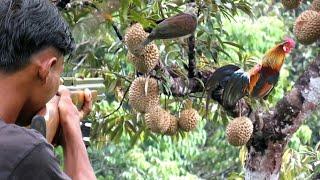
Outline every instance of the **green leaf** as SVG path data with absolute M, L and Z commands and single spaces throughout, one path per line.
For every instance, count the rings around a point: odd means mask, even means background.
M 129 5 L 131 1 L 129 0 L 120 0 L 121 8 L 119 10 L 120 16 L 120 20 L 123 24 L 127 22 L 128 21 L 127 18 Z
M 245 50 L 242 45 L 232 42 L 228 41 L 223 41 L 224 44 L 228 44 L 232 46 L 236 47 L 244 51 L 245 51 Z

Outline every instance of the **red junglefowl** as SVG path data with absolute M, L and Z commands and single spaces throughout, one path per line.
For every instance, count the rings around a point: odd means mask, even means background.
M 254 98 L 265 98 L 272 90 L 277 83 L 279 78 L 279 72 L 284 62 L 285 56 L 287 54 L 295 47 L 295 42 L 290 38 L 286 38 L 282 43 L 278 44 L 267 52 L 260 63 L 256 65 L 251 69 L 247 72 L 234 65 L 227 65 L 219 68 L 213 73 L 208 82 L 207 86 L 208 92 L 208 96 L 210 96 L 224 106 L 229 108 L 235 106 L 238 100 L 247 95 L 249 95 Z

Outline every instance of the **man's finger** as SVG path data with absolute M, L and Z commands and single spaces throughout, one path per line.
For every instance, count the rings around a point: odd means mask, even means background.
M 56 95 L 44 106 L 44 107 L 40 109 L 37 113 L 39 115 L 45 116 L 45 115 L 47 111 L 46 109 L 48 105 L 49 106 L 52 108 L 58 108 L 58 105 L 60 97 Z
M 61 85 L 60 84 L 58 91 L 58 95 L 63 96 L 70 96 L 71 93 L 70 92 L 66 87 L 67 86 Z
M 89 89 L 85 89 L 84 92 L 84 103 L 80 111 L 80 118 L 82 119 L 89 114 L 92 110 L 93 103 L 91 102 L 93 102 L 92 95 L 91 91 Z
M 91 104 L 92 106 L 92 102 L 93 98 L 92 100 L 92 95 L 91 91 L 87 88 L 84 90 L 84 101 Z
M 67 86 L 61 85 L 60 84 L 57 95 L 60 96 L 60 100 L 70 103 L 72 103 L 71 94 L 71 92 L 65 87 Z
M 58 104 L 60 97 L 56 95 L 47 103 L 58 105 Z

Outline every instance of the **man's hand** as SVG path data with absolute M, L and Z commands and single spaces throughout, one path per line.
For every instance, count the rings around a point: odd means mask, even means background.
M 47 140 L 51 143 L 58 126 L 60 124 L 62 128 L 63 133 L 63 140 L 64 158 L 65 172 L 73 179 L 96 179 L 95 175 L 90 163 L 88 156 L 82 137 L 80 126 L 80 120 L 90 113 L 92 109 L 92 96 L 89 90 L 85 90 L 84 95 L 84 102 L 83 106 L 80 111 L 73 103 L 70 96 L 70 91 L 64 86 L 59 86 L 58 94 L 47 103 L 46 107 L 39 111 L 38 115 L 44 116 L 46 120 L 50 120 L 47 123 L 47 132 L 51 131 L 47 135 Z M 52 137 L 48 139 L 49 134 L 51 134 L 50 137 Z M 54 129 L 53 126 L 57 126 Z
M 93 169 L 92 169 L 82 137 L 80 127 L 80 119 L 82 118 L 90 112 L 92 108 L 92 97 L 90 91 L 85 91 L 85 97 L 84 104 L 81 110 L 79 112 L 76 107 L 72 102 L 69 90 L 64 86 L 60 86 L 58 92 L 60 99 L 58 105 L 59 112 L 60 122 L 63 132 L 63 142 L 64 156 L 65 172 L 73 179 L 96 179 Z
M 80 120 L 81 120 L 92 111 L 92 96 L 90 90 L 86 89 L 84 92 L 84 101 L 83 106 L 79 112 L 73 104 L 70 97 L 70 91 L 63 86 L 61 86 L 57 95 L 52 98 L 46 105 L 43 109 L 42 109 L 36 114 L 43 116 L 46 121 L 46 138 L 49 143 L 52 143 L 58 128 L 60 124 L 64 131 L 68 131 L 68 127 L 75 127 L 72 129 L 77 129 L 79 125 Z
M 58 105 L 60 97 L 56 95 L 46 104 L 46 106 L 37 113 L 38 115 L 43 116 L 46 121 L 46 138 L 49 143 L 52 143 L 56 133 L 59 126 L 59 116 Z
M 72 103 L 71 94 L 70 92 L 65 86 L 61 85 L 58 90 L 58 94 L 60 98 L 58 106 L 59 110 L 60 120 L 62 126 L 66 124 L 71 125 L 68 123 L 74 123 L 79 126 L 79 121 L 82 119 L 91 112 L 92 108 L 92 96 L 90 90 L 86 89 L 84 92 L 84 103 L 82 108 L 78 111 L 77 107 Z M 79 120 L 75 122 L 76 118 L 77 119 Z

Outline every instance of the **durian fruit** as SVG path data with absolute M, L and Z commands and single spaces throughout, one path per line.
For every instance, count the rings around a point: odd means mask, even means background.
M 228 124 L 226 130 L 227 138 L 229 143 L 234 146 L 241 146 L 246 144 L 249 140 L 253 132 L 253 125 L 250 119 L 246 117 L 237 117 Z
M 159 60 L 159 51 L 157 46 L 153 43 L 150 44 L 144 48 L 143 52 L 144 53 L 139 56 L 136 56 L 129 52 L 128 53 L 128 58 L 130 62 L 134 65 L 138 72 L 144 73 L 148 73 L 149 72 L 158 64 Z
M 154 106 L 159 105 L 159 90 L 157 82 L 154 78 L 150 78 L 138 77 L 132 83 L 129 89 L 129 103 L 133 109 L 134 108 L 137 112 L 145 113 L 150 107 Z
M 192 130 L 196 128 L 197 124 L 198 121 L 200 117 L 198 113 L 195 109 L 189 108 L 184 110 L 180 113 L 180 117 L 178 121 L 179 128 L 187 132 Z
M 132 53 L 134 52 L 135 52 L 137 47 L 147 38 L 148 34 L 149 33 L 145 32 L 141 24 L 137 23 L 135 24 L 134 24 L 128 28 L 127 29 L 124 37 L 124 41 L 128 48 L 128 49 L 131 53 L 136 54 L 138 53 Z M 142 52 L 141 53 L 142 55 Z
M 283 5 L 286 9 L 294 9 L 298 7 L 299 7 L 299 6 L 301 2 L 301 0 L 281 0 L 281 1 Z
M 178 129 L 178 121 L 176 117 L 170 114 L 170 121 L 169 125 L 170 123 L 169 127 L 165 133 L 166 135 L 170 135 L 171 136 L 176 134 Z
M 145 121 L 147 128 L 156 133 L 163 133 L 167 132 L 170 126 L 171 121 L 171 117 L 170 113 L 166 111 L 159 106 L 154 106 L 154 107 L 149 109 L 147 113 L 145 115 Z
M 313 0 L 313 2 L 312 2 L 310 10 L 314 10 L 315 11 L 320 12 L 320 0 Z
M 314 42 L 318 39 L 320 38 L 320 13 L 311 10 L 307 10 L 300 14 L 300 15 L 296 20 L 294 26 L 294 32 L 299 42 L 303 44 L 310 44 Z

